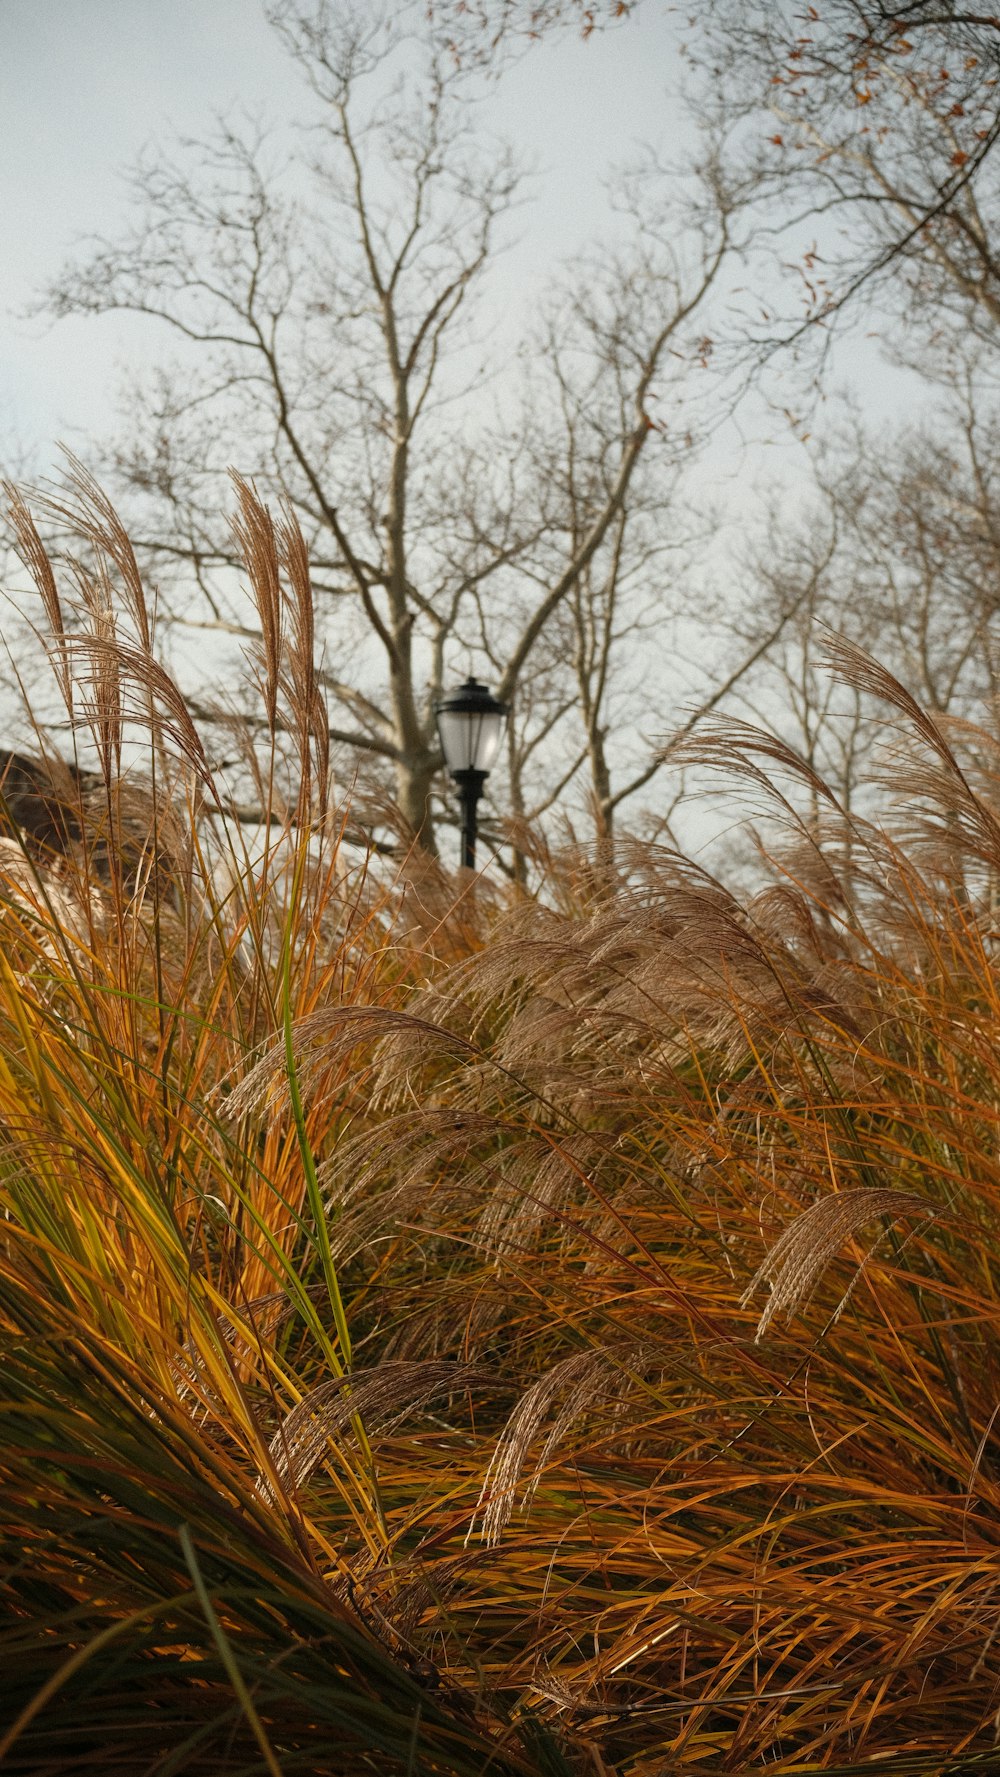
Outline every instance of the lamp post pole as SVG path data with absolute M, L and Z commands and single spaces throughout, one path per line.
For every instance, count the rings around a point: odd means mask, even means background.
M 471 677 L 457 689 L 437 700 L 435 709 L 444 763 L 459 792 L 461 812 L 461 865 L 474 870 L 477 833 L 477 807 L 491 768 L 498 754 L 508 713 L 508 705 L 493 697 L 486 686 Z
M 470 768 L 454 774 L 459 790 L 462 820 L 461 833 L 461 857 L 463 867 L 472 870 L 475 866 L 475 853 L 477 837 L 477 807 L 483 793 L 487 772 Z

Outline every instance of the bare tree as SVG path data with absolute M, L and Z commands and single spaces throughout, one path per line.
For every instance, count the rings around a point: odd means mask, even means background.
M 642 0 L 428 0 L 428 13 L 458 56 L 473 54 L 491 56 L 502 44 L 520 40 L 534 41 L 561 28 L 571 27 L 585 38 L 625 19 L 637 10 Z
M 994 340 L 1000 314 L 1000 188 L 996 147 L 1000 134 L 1000 15 L 953 0 L 827 0 L 822 6 L 801 6 L 794 0 L 708 0 L 688 47 L 702 71 L 701 102 L 714 108 L 778 241 L 777 260 L 796 272 L 795 303 L 763 321 L 772 344 L 800 338 L 818 323 L 824 332 L 862 296 L 880 301 L 918 327 L 923 341 L 939 340 L 950 315 Z
M 593 358 L 614 357 L 620 382 L 618 405 L 596 447 L 600 469 L 571 524 L 558 490 L 539 484 L 529 439 L 476 426 L 481 383 L 475 311 L 519 185 L 509 154 L 477 136 L 470 74 L 432 33 L 419 79 L 413 75 L 412 9 L 395 7 L 387 17 L 329 0 L 273 0 L 271 20 L 311 88 L 316 110 L 301 145 L 283 159 L 258 123 L 228 121 L 204 142 L 182 144 L 173 158 L 150 152 L 133 174 L 136 222 L 126 238 L 101 242 L 61 274 L 47 299 L 55 315 L 127 311 L 147 316 L 180 341 L 181 356 L 145 387 L 112 465 L 140 519 L 138 546 L 156 562 L 174 620 L 245 640 L 253 630 L 234 599 L 235 546 L 219 519 L 221 477 L 231 463 L 295 512 L 310 547 L 323 652 L 318 681 L 329 706 L 329 739 L 388 788 L 410 830 L 434 847 L 432 788 L 441 763 L 432 712 L 455 658 L 493 661 L 500 696 L 517 694 L 553 621 L 615 543 L 639 467 L 662 443 L 650 411 L 666 363 L 696 364 L 707 299 L 732 248 L 729 197 L 709 170 L 694 224 L 651 225 L 618 260 L 619 293 L 589 341 Z
M 779 614 L 795 611 L 751 684 L 743 683 L 738 691 L 757 719 L 776 725 L 815 771 L 832 785 L 846 807 L 852 807 L 858 782 L 870 773 L 868 754 L 880 741 L 879 726 L 858 690 L 835 682 L 824 660 L 825 641 L 832 631 L 845 636 L 886 665 L 938 719 L 993 724 L 1000 709 L 1000 478 L 996 469 L 999 417 L 973 362 L 950 386 L 947 401 L 936 408 L 932 424 L 904 428 L 891 438 L 873 438 L 856 422 L 817 455 L 815 497 L 792 525 L 775 513 L 748 573 L 754 582 L 753 620 L 759 634 Z

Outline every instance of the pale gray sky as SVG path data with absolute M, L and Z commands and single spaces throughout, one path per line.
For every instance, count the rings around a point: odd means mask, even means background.
M 154 326 L 128 316 L 64 321 L 54 327 L 21 315 L 79 238 L 91 232 L 114 234 L 125 213 L 127 194 L 121 173 L 149 139 L 204 132 L 214 114 L 240 104 L 288 122 L 303 113 L 303 82 L 267 26 L 260 0 L 0 0 L 0 114 L 4 118 L 0 176 L 3 251 L 0 257 L 0 438 L 13 436 L 30 452 L 37 470 L 49 469 L 58 436 L 75 441 L 113 425 L 114 393 L 121 372 L 156 359 L 168 342 Z M 536 205 L 518 217 L 519 244 L 503 283 L 529 278 L 540 259 L 553 260 L 587 242 L 608 216 L 602 181 L 611 163 L 627 159 L 640 138 L 680 152 L 690 136 L 675 96 L 680 73 L 668 0 L 648 0 L 640 13 L 609 35 L 584 43 L 567 36 L 535 49 L 508 74 L 491 109 L 491 122 L 539 166 Z
M 0 218 L 0 455 L 5 470 L 36 477 L 58 464 L 57 439 L 86 454 L 86 439 L 114 432 L 116 396 L 123 383 L 169 354 L 174 342 L 165 330 L 141 318 L 118 315 L 49 323 L 24 313 L 75 246 L 90 233 L 117 234 L 127 214 L 126 169 L 146 143 L 206 132 L 215 116 L 239 105 L 287 125 L 302 117 L 308 104 L 300 75 L 266 23 L 262 0 L 0 0 Z M 566 32 L 535 47 L 508 72 L 487 108 L 488 122 L 538 168 L 531 205 L 516 216 L 519 243 L 493 277 L 497 319 L 515 315 L 519 297 L 530 314 L 530 292 L 543 286 L 550 267 L 597 235 L 608 220 L 605 175 L 647 141 L 680 158 L 695 139 L 678 97 L 683 71 L 676 35 L 685 20 L 672 0 L 647 0 L 631 18 L 586 43 Z M 775 416 L 751 409 L 705 460 L 703 474 L 742 523 L 750 483 L 761 489 L 776 477 L 794 486 L 803 476 L 805 458 L 783 424 L 779 380 Z M 881 362 L 877 347 L 858 336 L 841 356 L 874 420 L 891 417 L 910 398 L 904 381 Z
M 124 171 L 147 143 L 207 132 L 215 116 L 239 105 L 287 125 L 301 118 L 308 106 L 300 76 L 267 25 L 261 0 L 0 0 L 0 218 L 0 469 L 32 480 L 58 471 L 57 439 L 88 456 L 87 440 L 114 435 L 119 387 L 171 353 L 173 340 L 164 328 L 138 317 L 113 316 L 50 323 L 24 317 L 25 309 L 88 234 L 118 235 L 129 212 Z M 587 43 L 565 34 L 531 50 L 508 72 L 488 108 L 488 122 L 538 168 L 534 204 L 515 219 L 520 239 L 494 283 L 493 310 L 499 326 L 521 306 L 530 320 L 533 298 L 559 260 L 589 243 L 610 220 L 604 177 L 645 141 L 680 159 L 695 138 L 678 98 L 683 69 L 676 45 L 679 12 L 672 0 L 648 0 L 620 27 Z M 716 503 L 720 521 L 700 573 L 740 600 L 738 559 L 761 494 L 783 487 L 794 501 L 806 483 L 806 457 L 781 416 L 781 368 L 771 382 L 773 409 L 753 402 L 697 462 L 697 487 Z M 855 338 L 843 361 L 863 387 L 866 412 L 873 422 L 894 416 L 907 397 L 898 377 L 880 364 L 877 347 Z M 678 654 L 672 669 L 697 691 L 716 663 L 700 629 L 692 629 L 690 661 Z

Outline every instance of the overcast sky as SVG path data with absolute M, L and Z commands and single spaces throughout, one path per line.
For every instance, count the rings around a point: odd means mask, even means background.
M 138 317 L 110 316 L 51 323 L 24 313 L 69 256 L 92 234 L 119 235 L 129 212 L 125 171 L 145 145 L 210 131 L 215 116 L 241 106 L 287 125 L 302 117 L 307 106 L 301 77 L 267 26 L 261 0 L 0 0 L 0 213 L 4 219 L 0 260 L 0 469 L 19 478 L 45 477 L 58 466 L 57 440 L 65 440 L 87 460 L 89 440 L 113 435 L 119 387 L 170 354 L 173 341 L 165 329 Z M 509 71 L 490 107 L 489 123 L 537 167 L 534 206 L 518 214 L 519 242 L 493 287 L 497 326 L 531 299 L 558 258 L 586 245 L 609 223 L 606 174 L 645 141 L 680 159 L 695 137 L 678 97 L 683 69 L 675 38 L 681 16 L 672 0 L 645 0 L 637 13 L 613 31 L 585 42 L 565 33 L 531 50 Z M 796 499 L 809 482 L 805 451 L 788 433 L 779 395 L 770 408 L 751 409 L 697 461 L 696 479 L 721 512 L 713 561 L 701 571 L 739 598 L 739 554 L 758 495 L 784 484 Z M 857 337 L 846 350 L 845 366 L 863 385 L 868 419 L 878 421 L 899 408 L 898 383 L 879 363 L 877 347 Z M 702 636 L 693 683 L 704 666 Z
M 52 322 L 25 316 L 47 281 L 88 234 L 121 232 L 129 208 L 125 171 L 145 145 L 210 130 L 214 116 L 241 106 L 287 125 L 304 116 L 303 81 L 266 22 L 262 0 L 0 0 L 0 211 L 4 223 L 0 259 L 0 461 L 5 472 L 30 477 L 47 474 L 57 464 L 57 439 L 87 455 L 87 439 L 114 433 L 117 392 L 138 373 L 168 355 L 175 342 L 165 329 L 141 318 L 118 315 Z M 511 140 L 539 172 L 531 187 L 534 203 L 517 214 L 519 242 L 492 280 L 497 319 L 516 314 L 519 297 L 544 281 L 544 270 L 594 237 L 608 221 L 606 174 L 647 142 L 680 159 L 696 139 L 679 98 L 683 75 L 677 32 L 686 19 L 671 0 L 649 0 L 615 29 L 583 43 L 574 33 L 559 33 L 524 56 L 507 74 L 488 110 L 491 127 Z M 706 457 L 699 476 L 719 486 L 737 521 L 749 485 L 806 481 L 805 458 L 784 427 L 779 394 L 773 424 L 760 412 L 741 415 L 741 425 Z M 845 372 L 862 382 L 870 419 L 892 414 L 907 392 L 860 333 L 842 356 Z
M 0 439 L 17 442 L 30 454 L 35 471 L 51 467 L 57 437 L 75 442 L 112 426 L 117 379 L 132 366 L 155 360 L 167 342 L 157 328 L 133 318 L 72 319 L 54 326 L 22 314 L 80 237 L 120 229 L 128 199 L 122 173 L 146 142 L 205 131 L 213 115 L 239 104 L 289 122 L 303 111 L 302 81 L 266 23 L 260 0 L 0 0 L 0 114 L 3 118 L 0 283 Z M 675 95 L 680 72 L 667 0 L 649 0 L 639 13 L 609 35 L 584 43 L 564 36 L 531 52 L 506 76 L 491 119 L 539 168 L 536 205 L 518 218 L 521 241 L 505 279 L 529 276 L 533 262 L 575 249 L 598 231 L 608 215 L 602 180 L 612 162 L 628 159 L 637 140 L 652 141 L 681 153 L 689 134 Z

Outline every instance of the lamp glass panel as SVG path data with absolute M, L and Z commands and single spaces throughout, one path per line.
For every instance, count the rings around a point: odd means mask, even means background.
M 469 769 L 474 763 L 475 730 L 479 719 L 474 713 L 443 710 L 438 713 L 437 720 L 441 744 L 448 770 L 452 773 Z
M 474 719 L 474 757 L 472 761 L 476 769 L 489 773 L 495 762 L 500 748 L 505 722 L 505 714 L 501 712 L 484 712 Z

